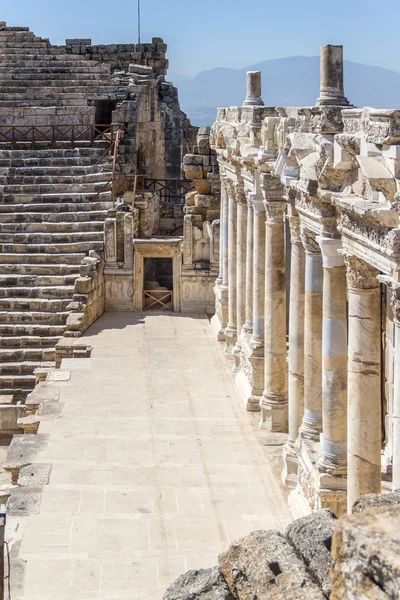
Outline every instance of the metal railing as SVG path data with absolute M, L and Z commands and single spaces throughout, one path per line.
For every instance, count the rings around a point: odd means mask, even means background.
M 117 134 L 120 129 L 115 132 L 114 127 L 95 124 L 83 125 L 36 125 L 14 126 L 0 126 L 0 143 L 7 143 L 11 144 L 12 149 L 17 149 L 21 144 L 25 149 L 27 144 L 34 149 L 39 145 L 42 145 L 47 142 L 52 148 L 59 142 L 68 142 L 72 145 L 82 142 L 88 142 L 93 146 L 95 142 L 102 141 L 106 141 L 113 146 Z

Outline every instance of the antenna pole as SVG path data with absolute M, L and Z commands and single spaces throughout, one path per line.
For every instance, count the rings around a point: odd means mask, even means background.
M 140 0 L 138 0 L 138 42 L 140 45 L 141 41 L 141 21 L 140 4 Z

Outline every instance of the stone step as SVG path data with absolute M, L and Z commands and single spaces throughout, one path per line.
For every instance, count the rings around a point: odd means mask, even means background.
M 69 72 L 64 72 L 60 73 L 54 72 L 40 72 L 17 74 L 0 72 L 0 89 L 1 93 L 5 92 L 4 88 L 30 87 L 34 88 L 46 84 L 45 86 L 57 88 L 87 85 L 96 86 L 111 86 L 110 75 L 104 72 L 98 73 L 87 72 L 81 73 L 76 73 L 74 69 L 73 73 Z
M 28 80 L 20 81 L 0 81 L 0 96 L 6 97 L 9 95 L 24 94 L 28 92 L 31 94 L 51 94 L 55 95 L 62 94 L 85 93 L 92 94 L 115 93 L 115 86 L 107 79 L 99 78 L 95 81 L 87 79 L 77 80 L 71 79 L 58 81 L 53 76 L 33 81 Z
M 65 213 L 76 213 L 78 219 L 80 211 L 86 220 L 89 211 L 93 210 L 93 216 L 97 213 L 109 210 L 112 206 L 112 201 L 103 201 L 104 196 L 102 193 L 96 201 L 88 202 L 83 201 L 79 202 L 76 198 L 74 202 L 63 202 L 61 206 L 60 203 L 50 203 L 8 204 L 0 204 L 0 218 L 3 222 L 3 214 L 8 213 L 14 221 L 17 214 L 25 214 L 28 221 L 29 215 L 39 214 L 43 216 L 47 213 L 50 219 L 57 219 L 57 215 L 61 215 L 60 209 Z
M 60 155 L 56 155 L 52 157 L 41 156 L 37 157 L 18 157 L 10 158 L 0 155 L 0 168 L 29 168 L 38 167 L 46 169 L 49 168 L 69 167 L 73 168 L 82 167 L 95 167 L 96 163 L 101 157 L 96 155 L 88 156 L 69 157 Z
M 88 146 L 87 142 L 83 142 L 75 141 L 74 147 L 70 147 L 70 142 L 58 142 L 58 147 L 41 149 L 31 149 L 27 151 L 26 149 L 0 149 L 0 159 L 6 159 L 15 160 L 22 159 L 31 161 L 36 160 L 60 158 L 67 159 L 76 159 L 88 157 L 94 159 L 102 157 L 104 145 L 107 148 L 107 141 L 105 145 L 102 139 L 95 146 Z M 59 126 L 62 128 L 68 126 Z M 31 162 L 32 166 L 35 164 Z
M 3 394 L 13 394 L 14 396 L 18 396 L 16 392 L 20 390 L 26 393 L 34 389 L 36 381 L 36 376 L 32 375 L 19 375 L 17 374 L 13 376 L 9 375 L 0 375 L 0 389 Z
M 42 183 L 25 185 L 13 184 L 8 184 L 4 186 L 2 192 L 4 196 L 11 195 L 21 197 L 26 200 L 38 196 L 53 194 L 62 194 L 64 197 L 71 193 L 89 193 L 102 189 L 107 183 L 109 178 L 103 176 L 100 181 L 94 181 L 91 183 Z M 77 178 L 79 182 L 81 178 Z
M 79 177 L 99 175 L 105 173 L 104 177 L 108 177 L 111 173 L 109 165 L 104 163 L 96 165 L 76 166 L 45 166 L 15 167 L 13 166 L 5 170 L 9 177 L 30 177 L 34 178 L 47 176 L 51 178 L 62 177 Z
M 37 60 L 46 62 L 67 61 L 70 63 L 87 63 L 90 59 L 88 56 L 85 61 L 82 55 L 66 54 L 62 48 L 59 50 L 53 47 L 51 54 L 44 55 L 43 53 L 39 52 L 30 53 L 21 51 L 17 53 L 3 52 L 2 46 L 0 44 L 0 61 L 7 61 L 12 65 L 18 63 L 21 61 L 30 61 L 32 62 Z
M 55 275 L 62 276 L 79 275 L 81 262 L 77 260 L 76 264 L 68 263 L 60 263 L 56 264 L 52 263 L 34 264 L 23 263 L 21 262 L 4 264 L 3 258 L 0 254 L 0 274 L 5 275 L 24 275 L 35 276 L 40 275 L 51 276 Z
M 14 337 L 16 338 L 29 335 L 33 336 L 46 338 L 51 337 L 62 337 L 66 329 L 65 324 L 55 325 L 47 323 L 43 323 L 39 324 L 35 323 L 12 323 L 6 324 L 0 322 L 0 339 L 7 337 Z
M 49 348 L 51 349 L 55 347 L 60 338 L 59 336 L 35 336 L 24 335 L 20 336 L 9 336 L 11 337 L 1 336 L 0 339 L 0 348 L 6 349 L 7 348 Z
M 22 375 L 33 374 L 33 371 L 37 368 L 50 368 L 54 366 L 53 361 L 30 360 L 32 361 L 20 362 L 11 362 L 0 364 L 0 374 L 5 376 L 10 375 Z
M 19 287 L 15 286 L 9 287 L 1 287 L 1 276 L 0 274 L 0 301 L 5 298 L 9 299 L 24 298 L 32 298 L 40 300 L 51 300 L 49 299 L 66 300 L 71 301 L 74 293 L 74 285 L 66 285 L 62 284 L 56 285 L 50 285 L 40 286 L 40 284 L 35 282 L 35 285 L 31 287 Z
M 55 347 L 42 348 L 16 349 L 4 349 L 0 347 L 0 364 L 23 361 L 27 362 L 31 361 L 50 362 L 55 362 Z
M 0 255 L 0 273 L 7 272 L 2 269 L 2 264 L 12 263 L 25 264 L 23 263 L 40 265 L 42 263 L 47 265 L 49 263 L 69 265 L 80 265 L 83 259 L 86 255 L 86 253 L 74 253 L 70 252 L 66 253 L 62 253 L 58 252 L 57 248 L 53 247 L 55 253 L 49 253 L 47 247 L 45 253 L 37 253 L 27 254 L 14 252 L 10 253 L 3 251 Z
M 20 296 L 19 290 L 26 290 L 28 294 L 34 296 L 35 294 L 35 290 L 37 290 L 37 297 L 41 297 L 42 294 L 48 293 L 53 296 L 53 290 L 59 289 L 59 286 L 66 286 L 68 290 L 70 287 L 73 293 L 74 284 L 79 274 L 63 275 L 30 275 L 8 274 L 0 274 L 0 295 L 6 290 L 8 295 L 8 291 L 15 290 L 15 295 Z
M 3 212 L 1 208 L 11 208 L 11 205 L 1 207 L 0 204 L 0 218 L 5 227 L 8 226 L 30 225 L 39 227 L 43 224 L 59 224 L 61 225 L 74 224 L 79 228 L 79 223 L 91 222 L 94 226 L 96 222 L 96 227 L 103 228 L 103 222 L 107 216 L 107 210 L 90 210 L 91 204 L 86 211 L 80 210 L 83 205 L 72 205 L 71 212 L 59 212 L 60 206 L 54 204 L 54 212 L 48 212 L 51 205 L 47 204 L 42 207 L 43 212 L 26 212 L 22 210 L 19 212 Z M 26 228 L 26 231 L 35 230 Z M 31 204 L 26 207 L 31 209 Z M 65 210 L 64 204 L 61 209 Z M 111 207 L 111 205 L 106 204 L 106 206 Z M 14 207 L 17 205 L 12 205 Z
M 13 311 L 9 310 L 5 311 L 0 309 L 0 325 L 11 324 L 24 325 L 25 323 L 29 325 L 32 324 L 46 324 L 47 326 L 54 325 L 65 325 L 69 312 L 66 311 L 62 312 L 53 312 L 29 311 L 29 312 L 18 310 Z
M 7 311 L 8 317 L 14 313 L 19 315 L 28 311 L 28 315 L 33 312 L 41 315 L 43 314 L 48 316 L 43 318 L 53 318 L 53 313 L 57 314 L 67 310 L 67 306 L 71 303 L 73 291 L 72 289 L 71 298 L 55 299 L 46 298 L 12 297 L 4 297 L 0 296 L 0 315 L 3 311 Z M 51 316 L 47 313 L 52 313 Z M 7 320 L 2 322 L 8 322 Z
M 77 204 L 93 202 L 103 202 L 111 198 L 111 189 L 103 192 L 81 193 L 77 192 L 65 193 L 52 193 L 36 195 L 26 194 L 4 195 L 2 199 L 3 204 L 14 206 L 14 203 L 18 203 L 22 202 L 26 204 L 40 204 L 42 211 L 45 207 L 42 204 L 49 203 L 70 203 L 72 202 Z
M 59 61 L 56 65 L 47 62 L 42 66 L 38 66 L 39 61 L 35 61 L 34 66 L 30 62 L 28 66 L 18 66 L 18 71 L 11 73 L 9 67 L 4 67 L 2 62 L 0 68 L 0 81 L 12 81 L 36 79 L 43 75 L 59 79 L 63 78 L 67 79 L 71 77 L 71 70 L 74 79 L 82 79 L 86 78 L 95 80 L 100 76 L 109 79 L 110 75 L 110 68 L 97 63 L 85 62 L 83 66 L 77 66 L 76 62 L 70 65 L 62 66 Z
M 96 72 L 97 69 L 110 70 L 109 66 L 77 56 L 71 55 L 64 55 L 60 57 L 59 55 L 50 55 L 46 57 L 28 57 L 24 59 L 15 60 L 10 57 L 4 58 L 0 62 L 2 71 L 10 72 L 13 68 L 17 74 L 23 69 L 29 69 L 32 73 L 37 69 L 56 69 L 61 68 L 71 70 L 75 68 L 80 69 L 87 69 Z
M 15 253 L 16 256 L 29 256 L 30 259 L 35 258 L 51 257 L 51 261 L 55 259 L 54 255 L 57 255 L 57 258 L 65 256 L 77 256 L 82 252 L 84 257 L 90 250 L 102 251 L 103 247 L 103 241 L 94 241 L 92 242 L 70 242 L 47 244 L 25 244 L 21 243 L 9 244 L 0 244 L 0 249 L 2 252 L 2 260 L 6 261 L 3 257 L 14 255 L 10 253 Z M 68 257 L 66 262 L 69 262 Z M 15 262 L 11 260 L 10 262 Z
M 80 99 L 69 99 L 62 96 L 55 99 L 41 98 L 40 97 L 34 98 L 30 98 L 25 95 L 25 99 L 6 99 L 8 100 L 0 99 L 0 108 L 21 108 L 26 109 L 32 107 L 36 107 L 40 103 L 41 108 L 60 107 L 75 107 L 80 110 L 87 105 L 87 98 L 85 101 L 85 96 L 83 93 Z
M 28 244 L 34 246 L 48 244 L 59 244 L 63 245 L 73 243 L 74 245 L 83 243 L 84 244 L 92 242 L 103 242 L 103 231 L 98 232 L 74 231 L 67 233 L 52 232 L 48 233 L 45 227 L 41 233 L 0 233 L 0 244 L 4 244 L 6 246 L 12 243 L 18 249 L 23 246 Z
M 0 181 L 6 179 L 4 188 L 11 185 L 20 186 L 41 186 L 45 185 L 49 186 L 60 185 L 69 186 L 79 184 L 91 184 L 104 183 L 110 179 L 113 174 L 110 172 L 96 172 L 83 175 L 43 175 L 31 176 L 16 174 L 8 174 L 8 176 L 0 176 Z M 7 190 L 3 190 L 4 193 Z
M 7 233 L 16 235 L 22 233 L 41 233 L 43 232 L 47 234 L 54 233 L 86 233 L 103 232 L 104 226 L 103 221 L 105 216 L 102 212 L 102 220 L 98 221 L 81 221 L 75 222 L 75 218 L 72 222 L 46 222 L 32 223 L 24 221 L 19 223 L 4 223 L 3 218 L 0 224 L 0 234 Z

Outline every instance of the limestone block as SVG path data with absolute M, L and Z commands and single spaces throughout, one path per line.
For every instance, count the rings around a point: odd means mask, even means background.
M 334 514 L 328 510 L 322 510 L 297 520 L 290 524 L 286 531 L 286 536 L 289 541 L 294 547 L 298 553 L 305 562 L 310 572 L 314 577 L 328 597 L 331 592 L 331 583 L 329 574 L 331 563 L 331 543 L 334 530 L 337 520 Z
M 41 487 L 28 487 L 30 488 L 22 487 L 15 487 L 17 488 L 12 488 L 10 497 L 7 503 L 7 515 L 12 516 L 26 516 L 40 513 L 40 507 L 42 492 Z
M 248 536 L 233 543 L 227 552 L 219 555 L 219 565 L 222 573 L 232 593 L 237 600 L 289 600 L 321 600 L 326 597 L 311 578 L 303 562 L 283 535 L 276 531 L 255 531 Z
M 168 589 L 163 596 L 163 600 L 199 600 L 233 600 L 233 596 L 230 593 L 225 581 L 222 576 L 218 566 L 211 569 L 203 569 L 190 571 L 177 579 Z
M 335 138 L 334 145 L 334 152 L 333 165 L 334 169 L 349 170 L 353 168 L 353 156 L 344 148 L 340 145 Z
M 371 508 L 360 514 L 354 514 L 340 520 L 334 534 L 332 544 L 332 567 L 331 571 L 332 589 L 331 600 L 362 600 L 366 599 L 381 600 L 394 600 L 400 597 L 400 561 L 399 557 L 400 537 L 399 530 L 400 506 L 393 506 L 385 509 Z
M 363 512 L 367 509 L 372 508 L 382 508 L 391 506 L 396 505 L 400 505 L 400 490 L 395 492 L 386 494 L 367 494 L 363 495 L 353 504 L 352 513 L 359 513 Z
M 200 194 L 207 194 L 211 193 L 211 184 L 209 180 L 207 179 L 195 179 L 194 178 L 193 183 L 196 189 L 196 192 Z
M 194 165 L 190 164 L 192 165 L 183 165 L 184 172 L 187 179 L 202 179 L 204 176 L 203 168 L 202 166 Z

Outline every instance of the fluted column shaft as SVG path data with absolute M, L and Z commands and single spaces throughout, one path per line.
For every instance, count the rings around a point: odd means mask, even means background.
M 240 335 L 246 319 L 246 259 L 247 237 L 247 203 L 243 195 L 242 191 L 238 192 L 237 211 L 237 266 L 236 271 L 237 293 L 237 303 L 236 301 L 237 313 L 236 323 L 237 329 L 237 340 L 233 352 L 235 360 L 235 365 L 234 370 L 238 371 L 240 367 L 240 356 L 241 346 Z
M 266 256 L 265 285 L 265 304 L 264 313 L 265 317 L 264 342 L 265 346 L 264 357 L 265 388 L 260 401 L 261 415 L 261 427 L 274 431 L 288 431 L 287 374 L 286 347 L 286 290 L 285 267 L 285 247 L 284 214 L 286 206 L 284 202 L 272 202 L 266 201 Z
M 304 395 L 305 403 L 303 421 L 301 428 L 301 437 L 308 439 L 319 440 L 319 435 L 322 429 L 322 315 L 323 293 L 323 275 L 322 258 L 319 246 L 313 233 L 307 230 L 303 230 L 302 235 L 306 256 L 305 289 L 305 315 L 304 322 L 305 326 L 304 339 Z
M 224 251 L 225 220 L 224 209 L 224 204 L 227 200 L 226 190 L 224 185 L 221 185 L 221 190 L 220 213 L 220 228 L 219 251 L 219 271 L 216 283 L 220 285 L 223 283 Z
M 346 274 L 343 256 L 337 252 L 342 248 L 341 239 L 331 239 L 321 237 L 317 239 L 321 247 L 323 260 L 323 321 L 322 344 L 322 414 L 323 432 L 321 437 L 322 447 L 322 457 L 319 463 L 320 471 L 342 476 L 346 474 L 347 440 L 347 320 L 346 293 Z
M 225 331 L 226 343 L 226 352 L 231 353 L 237 337 L 237 213 L 236 200 L 233 185 L 228 185 L 229 208 L 228 209 L 228 220 L 229 224 L 228 229 L 228 323 Z
M 253 282 L 253 329 L 252 344 L 253 348 L 264 348 L 264 300 L 265 278 L 265 237 L 266 233 L 265 220 L 265 209 L 262 196 L 254 195 L 251 198 L 254 214 L 254 239 Z
M 378 271 L 363 261 L 353 256 L 345 256 L 349 294 L 348 382 L 348 512 L 351 512 L 353 503 L 364 493 L 380 493 L 381 489 L 381 308 L 379 283 L 377 279 Z
M 247 242 L 246 252 L 246 316 L 244 328 L 247 333 L 252 333 L 253 329 L 253 274 L 254 254 L 253 256 L 254 248 L 254 215 L 252 203 L 249 201 L 247 205 L 247 237 L 246 244 Z
M 223 224 L 222 229 L 222 287 L 228 289 L 228 254 L 229 232 L 229 199 L 226 184 L 223 184 L 221 190 L 221 199 L 222 203 L 221 212 Z

